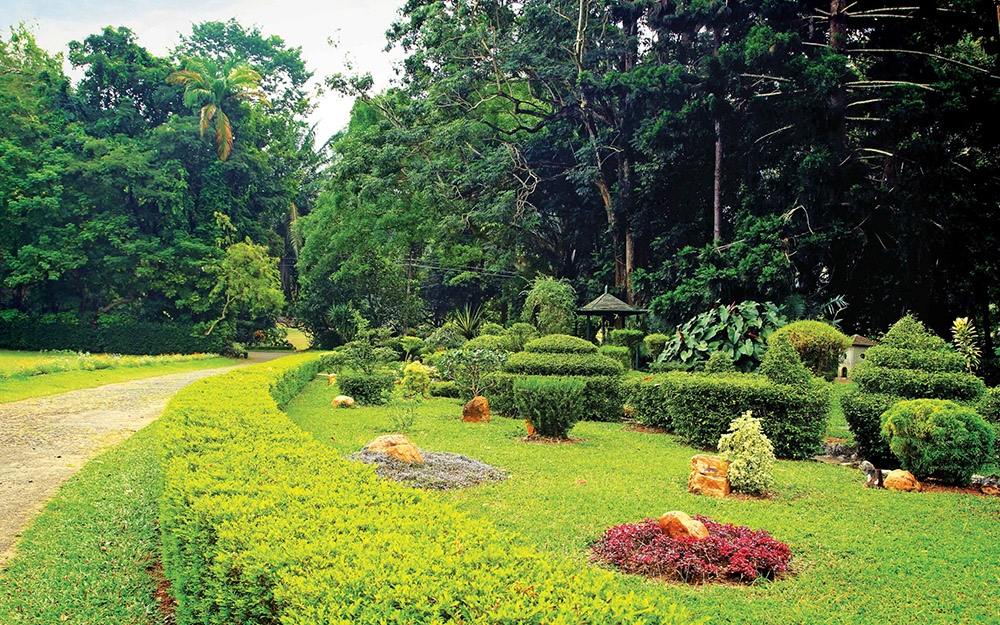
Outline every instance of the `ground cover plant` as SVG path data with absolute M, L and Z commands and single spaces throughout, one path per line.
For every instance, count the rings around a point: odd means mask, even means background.
M 708 538 L 699 540 L 692 537 L 672 538 L 663 532 L 657 519 L 646 519 L 638 523 L 628 523 L 612 527 L 605 531 L 591 548 L 593 559 L 628 573 L 642 575 L 656 579 L 678 578 L 686 582 L 713 580 L 753 581 L 761 577 L 771 578 L 787 571 L 791 555 L 788 545 L 775 540 L 765 531 L 719 523 L 705 516 L 697 515 L 693 519 L 703 522 L 709 533 Z
M 134 367 L 212 359 L 217 358 L 217 354 L 178 354 L 144 355 L 137 356 L 117 354 L 92 354 L 84 352 L 61 351 L 45 352 L 23 352 L 4 350 L 0 352 L 0 380 L 17 377 L 24 377 L 65 371 L 80 370 L 90 371 Z
M 0 380 L 0 403 L 8 402 L 37 397 L 43 397 L 80 389 L 97 387 L 102 385 L 177 373 L 231 366 L 244 362 L 228 358 L 215 358 L 158 364 L 153 364 L 137 367 L 96 370 L 92 371 L 82 370 L 66 371 L 22 378 L 9 378 Z
M 502 482 L 434 495 L 456 505 L 473 519 L 519 535 L 550 557 L 589 567 L 589 547 L 607 528 L 675 510 L 705 515 L 718 521 L 767 531 L 774 539 L 793 547 L 792 576 L 739 587 L 712 585 L 698 587 L 650 581 L 639 576 L 619 575 L 614 592 L 619 595 L 634 592 L 658 604 L 680 604 L 718 624 L 836 623 L 854 625 L 915 621 L 937 624 L 993 622 L 997 616 L 992 584 L 1000 573 L 995 544 L 1000 544 L 1000 498 L 940 493 L 901 493 L 863 488 L 865 477 L 856 469 L 813 462 L 776 461 L 774 471 L 776 481 L 771 499 L 708 498 L 686 492 L 691 455 L 698 452 L 672 436 L 635 432 L 618 423 L 578 422 L 572 434 L 582 440 L 571 445 L 534 445 L 518 442 L 525 432 L 522 420 L 494 419 L 490 424 L 463 424 L 457 417 L 458 400 L 430 399 L 419 406 L 416 424 L 406 435 L 421 448 L 459 453 L 507 470 L 510 477 Z M 371 407 L 332 413 L 328 402 L 337 391 L 321 381 L 312 383 L 288 407 L 288 416 L 336 454 L 354 452 L 385 431 L 385 408 Z M 941 530 L 956 519 L 961 519 L 961 531 Z M 906 593 L 886 592 L 895 587 L 908 588 Z

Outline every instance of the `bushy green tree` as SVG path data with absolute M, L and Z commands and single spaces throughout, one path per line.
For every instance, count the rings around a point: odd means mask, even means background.
M 541 277 L 535 279 L 526 295 L 522 316 L 523 321 L 533 324 L 542 335 L 553 334 L 572 334 L 576 315 L 576 292 L 568 282 L 547 277 Z

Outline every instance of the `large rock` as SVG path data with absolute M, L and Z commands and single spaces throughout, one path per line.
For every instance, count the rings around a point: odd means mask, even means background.
M 415 464 L 421 464 L 424 462 L 418 448 L 403 435 L 393 434 L 395 435 L 384 435 L 377 438 L 364 447 L 366 450 L 371 452 L 382 453 L 408 463 Z
M 526 428 L 528 436 L 532 436 L 536 434 L 536 432 L 535 428 L 529 419 L 525 419 Z
M 885 488 L 900 491 L 921 491 L 921 484 L 910 472 L 898 469 L 889 473 L 883 483 Z
M 480 396 L 475 396 L 463 409 L 463 421 L 477 423 L 486 422 L 490 422 L 490 410 L 487 398 Z
M 335 397 L 332 403 L 333 407 L 341 407 L 341 406 L 350 408 L 355 406 L 355 402 L 353 398 L 348 396 L 341 395 L 336 397 Z
M 690 536 L 699 539 L 707 538 L 709 533 L 705 525 L 700 521 L 693 519 L 688 515 L 681 511 L 671 511 L 663 514 L 659 519 L 659 525 L 664 534 L 666 534 L 671 538 L 677 538 Z
M 729 462 L 718 456 L 700 454 L 691 457 L 691 472 L 688 485 L 689 492 L 724 498 L 730 494 L 730 484 L 728 478 Z

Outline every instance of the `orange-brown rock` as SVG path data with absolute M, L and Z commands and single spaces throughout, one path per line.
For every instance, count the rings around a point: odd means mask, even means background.
M 532 423 L 527 419 L 525 419 L 526 428 L 528 436 L 532 436 L 535 435 L 536 431 Z
M 986 485 L 988 486 L 982 486 L 981 489 L 984 494 L 994 496 L 1000 496 L 1000 487 Z
M 477 423 L 486 422 L 490 422 L 490 412 L 488 399 L 482 396 L 475 396 L 463 409 L 463 421 Z
M 703 454 L 699 454 L 691 457 L 691 464 L 692 472 L 696 472 L 707 476 L 720 477 L 724 477 L 728 476 L 729 466 L 730 463 L 722 457 Z
M 381 453 L 391 456 L 408 463 L 417 464 L 422 464 L 424 461 L 416 445 L 412 443 L 403 435 L 394 434 L 380 436 L 365 446 L 366 450 L 374 452 Z
M 333 407 L 354 407 L 355 403 L 354 399 L 348 396 L 342 395 L 335 397 L 332 403 Z
M 688 484 L 689 492 L 718 497 L 727 497 L 730 493 L 730 485 L 728 477 L 717 477 L 709 475 L 704 475 L 694 471 L 690 475 Z
M 890 472 L 883 482 L 885 488 L 900 491 L 921 491 L 921 485 L 913 475 L 907 471 L 897 469 Z
M 709 533 L 705 525 L 700 521 L 693 519 L 688 515 L 681 511 L 671 511 L 663 514 L 659 519 L 659 525 L 664 534 L 672 538 L 677 538 L 686 536 L 690 536 L 699 539 L 707 538 Z

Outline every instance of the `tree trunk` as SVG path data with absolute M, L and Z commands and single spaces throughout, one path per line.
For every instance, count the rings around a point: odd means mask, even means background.
M 722 181 L 722 162 L 723 152 L 721 122 L 717 117 L 714 124 L 715 130 L 715 157 L 714 180 L 713 211 L 713 242 L 717 244 L 721 241 L 722 215 L 721 187 Z

